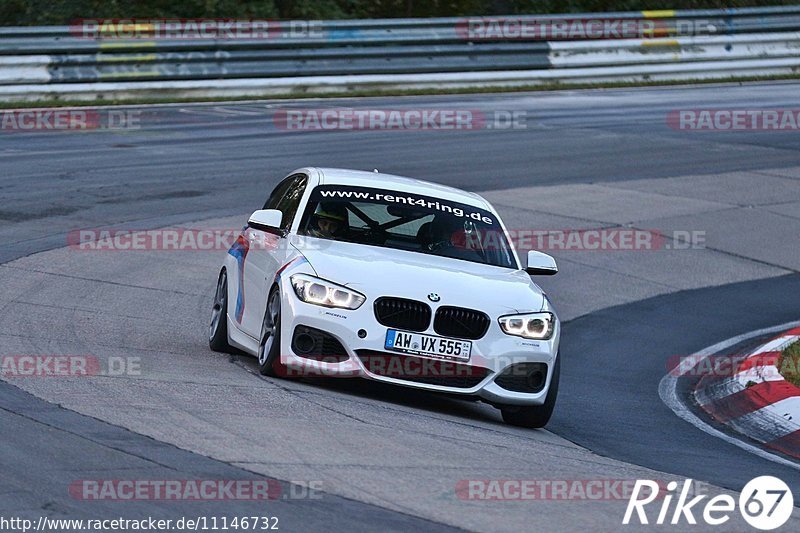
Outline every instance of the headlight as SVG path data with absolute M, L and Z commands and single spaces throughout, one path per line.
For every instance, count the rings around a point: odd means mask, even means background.
M 499 318 L 500 327 L 506 334 L 530 339 L 543 340 L 547 340 L 553 335 L 555 324 L 555 318 L 553 314 L 548 312 L 533 313 L 503 316 Z
M 343 308 L 354 310 L 360 307 L 367 298 L 360 293 L 329 281 L 303 274 L 292 275 L 290 279 L 293 288 L 298 298 L 307 303 L 328 307 Z

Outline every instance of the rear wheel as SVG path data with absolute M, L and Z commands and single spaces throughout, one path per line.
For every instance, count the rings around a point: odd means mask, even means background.
M 270 293 L 264 318 L 262 324 L 258 355 L 259 370 L 262 375 L 277 377 L 286 377 L 286 367 L 280 362 L 280 324 L 281 316 L 280 307 L 281 298 L 279 289 L 275 286 Z
M 503 406 L 501 409 L 503 419 L 507 424 L 529 428 L 542 428 L 548 423 L 551 417 L 555 406 L 558 390 L 560 375 L 560 355 L 557 355 L 550 386 L 545 401 L 543 405 L 537 406 Z
M 209 328 L 209 346 L 213 351 L 229 353 L 234 351 L 228 342 L 227 313 L 227 274 L 223 268 L 219 276 L 213 303 L 211 321 Z

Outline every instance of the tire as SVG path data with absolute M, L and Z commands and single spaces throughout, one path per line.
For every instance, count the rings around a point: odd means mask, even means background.
M 263 375 L 273 377 L 287 377 L 287 370 L 280 360 L 280 331 L 281 315 L 280 308 L 281 296 L 278 288 L 274 287 L 270 292 L 267 302 L 267 306 L 262 324 L 258 353 L 259 372 Z
M 546 426 L 552 415 L 555 405 L 557 396 L 560 377 L 560 354 L 557 356 L 549 390 L 543 405 L 537 406 L 505 406 L 501 408 L 502 417 L 505 422 L 511 425 L 528 428 L 542 428 Z
M 220 272 L 214 298 L 214 303 L 212 309 L 212 318 L 209 327 L 209 346 L 213 351 L 227 353 L 231 353 L 234 351 L 228 342 L 227 305 L 228 300 L 227 281 L 227 274 L 225 269 Z

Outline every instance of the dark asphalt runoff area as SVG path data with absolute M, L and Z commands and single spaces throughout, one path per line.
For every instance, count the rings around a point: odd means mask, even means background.
M 712 345 L 717 340 L 732 338 L 742 333 L 796 320 L 800 276 L 791 275 L 690 291 L 683 291 L 612 308 L 575 319 L 563 326 L 562 353 L 570 355 L 562 360 L 563 379 L 558 412 L 548 429 L 600 454 L 663 471 L 703 480 L 736 490 L 758 475 L 776 475 L 794 489 L 796 501 L 800 500 L 800 470 L 768 461 L 700 431 L 674 414 L 658 397 L 659 380 L 669 371 L 666 364 L 673 356 L 688 356 Z

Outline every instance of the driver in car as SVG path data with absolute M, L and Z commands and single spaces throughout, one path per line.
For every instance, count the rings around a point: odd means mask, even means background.
M 427 238 L 428 242 L 426 248 L 431 251 L 441 251 L 450 248 L 456 248 L 463 249 L 467 247 L 466 238 L 466 231 L 467 225 L 472 226 L 471 222 L 466 222 L 443 215 L 437 215 L 427 229 Z
M 315 237 L 331 239 L 335 239 L 342 236 L 348 227 L 348 221 L 347 210 L 342 204 L 326 203 L 321 202 L 317 206 L 314 213 L 311 218 L 308 234 Z

